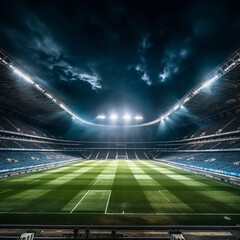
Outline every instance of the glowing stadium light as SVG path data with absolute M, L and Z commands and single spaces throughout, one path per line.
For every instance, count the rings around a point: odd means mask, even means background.
M 127 113 L 123 115 L 123 120 L 128 121 L 130 121 L 132 118 L 130 114 Z
M 0 61 L 5 65 L 9 64 L 6 62 L 8 61 L 6 61 L 2 58 L 0 58 Z
M 160 122 L 162 122 L 166 119 L 165 118 L 163 115 L 160 119 Z
M 67 112 L 72 116 L 73 116 L 73 114 L 66 106 L 61 103 L 59 105 L 63 110 Z
M 139 115 L 137 115 L 133 118 L 138 121 L 143 120 L 143 117 Z
M 174 111 L 175 111 L 180 108 L 180 105 L 178 104 L 174 107 Z
M 199 93 L 201 89 L 202 88 L 200 88 L 196 89 L 193 93 L 193 95 L 195 95 Z
M 112 120 L 117 120 L 118 119 L 118 115 L 114 113 L 112 114 L 111 114 L 109 118 Z
M 48 98 L 53 99 L 53 96 L 49 93 L 46 92 L 45 94 Z
M 42 91 L 44 89 L 42 87 L 37 84 L 34 84 L 34 85 L 38 90 Z
M 185 103 L 189 101 L 190 99 L 191 98 L 187 97 L 182 101 Z
M 23 73 L 19 70 L 16 68 L 12 68 L 14 69 L 14 73 L 21 77 L 22 78 L 26 81 L 32 84 L 34 84 L 34 80 L 33 82 L 32 79 L 27 75 Z
M 201 89 L 203 89 L 209 87 L 216 79 L 217 81 L 218 76 L 217 75 L 215 76 L 204 83 L 202 84 Z
M 203 89 L 209 87 L 212 83 L 226 74 L 230 71 L 234 69 L 235 67 L 240 65 L 240 49 L 239 49 L 231 55 L 225 62 L 217 67 L 207 78 L 208 80 L 204 82 L 199 84 L 193 88 L 181 99 L 171 108 L 167 112 L 155 119 L 151 121 L 143 123 L 141 122 L 134 124 L 129 125 L 125 124 L 126 127 L 135 127 L 148 126 L 165 120 L 173 113 L 179 108 L 184 107 L 184 104 L 189 101 Z M 109 125 L 101 124 L 88 121 L 75 114 L 68 106 L 64 104 L 50 92 L 50 91 L 40 84 L 38 82 L 34 77 L 31 77 L 15 63 L 13 59 L 12 59 L 4 52 L 0 48 L 0 64 L 10 69 L 24 80 L 32 84 L 35 89 L 36 89 L 57 105 L 74 119 L 74 118 L 79 121 L 85 124 L 94 126 L 105 127 L 122 127 L 122 125 L 111 124 Z M 110 115 L 110 119 L 115 120 L 119 119 L 117 114 Z M 144 119 L 140 116 L 135 116 L 134 119 L 137 120 L 141 120 Z
M 106 116 L 104 115 L 99 115 L 98 114 L 97 119 L 101 119 L 102 120 L 106 118 Z

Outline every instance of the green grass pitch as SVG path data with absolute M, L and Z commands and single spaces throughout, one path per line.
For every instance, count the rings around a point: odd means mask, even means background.
M 170 167 L 158 162 L 147 160 L 89 160 L 45 171 L 17 176 L 0 180 L 0 223 L 53 224 L 130 224 L 138 225 L 145 224 L 173 225 L 178 224 L 231 225 L 240 224 L 240 187 L 232 186 L 225 183 Z

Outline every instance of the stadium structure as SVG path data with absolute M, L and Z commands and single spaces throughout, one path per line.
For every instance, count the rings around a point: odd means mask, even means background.
M 107 126 L 86 120 L 79 116 L 46 88 L 39 83 L 3 51 L 0 52 L 0 183 L 0 213 L 1 239 L 14 239 L 23 231 L 33 231 L 38 239 L 47 238 L 61 239 L 72 238 L 74 227 L 79 238 L 93 238 L 106 239 L 110 238 L 199 239 L 239 239 L 240 221 L 240 101 L 240 49 L 227 59 L 207 76 L 198 86 L 194 86 L 182 99 L 169 109 L 164 109 L 157 119 L 130 126 Z M 177 123 L 179 134 L 174 135 L 175 139 L 156 139 L 153 134 L 172 121 L 174 117 Z M 84 125 L 97 130 L 100 135 L 83 137 Z M 71 131 L 76 132 L 72 139 Z

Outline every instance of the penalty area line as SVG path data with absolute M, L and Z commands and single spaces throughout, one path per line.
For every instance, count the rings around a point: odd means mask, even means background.
M 109 195 L 108 197 L 106 206 L 105 211 L 104 213 L 107 214 L 107 211 L 110 199 L 112 190 L 110 190 Z
M 75 206 L 69 213 L 70 214 L 74 213 L 73 212 L 79 205 L 84 199 L 87 195 L 91 189 L 89 189 L 79 201 Z M 96 185 L 96 183 L 100 180 L 98 177 L 92 186 Z
M 88 190 L 84 195 L 75 206 L 71 211 L 70 214 L 72 214 L 72 213 L 84 199 L 86 197 L 90 190 Z

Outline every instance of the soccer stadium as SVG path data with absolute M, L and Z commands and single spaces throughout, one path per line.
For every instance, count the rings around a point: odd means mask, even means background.
M 2 16 L 2 24 L 5 35 L 1 43 L 0 58 L 0 239 L 16 239 L 22 234 L 21 239 L 64 239 L 115 239 L 119 238 L 140 239 L 239 239 L 240 233 L 240 69 L 240 59 L 239 38 L 225 52 L 217 43 L 214 51 L 199 51 L 199 56 L 205 64 L 198 62 L 186 49 L 180 50 L 179 60 L 173 53 L 161 63 L 166 65 L 163 72 L 157 76 L 161 79 L 154 83 L 152 75 L 155 70 L 156 49 L 148 53 L 155 45 L 156 35 L 150 32 L 141 39 L 135 54 L 141 57 L 135 65 L 128 64 L 132 59 L 118 59 L 124 51 L 132 53 L 131 44 L 134 33 L 129 33 L 129 46 L 123 41 L 122 50 L 111 53 L 114 43 L 103 44 L 100 36 L 97 47 L 110 49 L 105 56 L 100 50 L 80 47 L 65 53 L 50 37 L 50 22 L 48 30 L 40 20 L 41 16 L 31 3 L 11 1 L 11 7 L 6 1 L 3 8 L 20 7 L 18 11 L 24 14 L 31 9 L 31 15 L 23 21 L 35 36 L 30 44 L 30 32 L 26 33 L 27 39 L 23 38 L 24 28 L 13 19 L 12 26 L 18 26 L 23 32 L 9 31 Z M 103 0 L 100 5 L 93 1 L 104 13 L 106 4 L 117 15 L 121 5 L 130 12 L 131 4 L 126 2 L 111 3 Z M 100 30 L 92 27 L 84 33 L 97 38 Z M 89 4 L 74 3 L 71 9 L 77 4 L 94 16 L 100 21 L 89 8 Z M 78 56 L 84 63 L 80 66 L 73 60 L 78 51 L 84 55 Z M 47 3 L 49 9 L 67 11 L 63 6 L 58 6 Z M 114 34 L 123 31 L 121 27 L 115 24 L 116 29 Z M 149 7 L 144 18 L 147 23 Z M 234 1 L 225 5 L 234 7 Z M 151 59 L 152 69 L 148 65 L 149 57 Z M 95 42 L 87 41 L 90 46 L 94 46 Z M 146 2 L 141 0 L 143 11 Z M 118 36 L 111 36 L 113 42 Z M 40 35 L 40 28 L 45 35 Z M 178 78 L 185 79 L 178 83 Z M 113 23 L 116 19 L 111 15 Z M 96 57 L 95 64 L 92 56 Z M 171 87 L 166 84 L 169 80 Z M 105 70 L 98 70 L 99 66 Z

